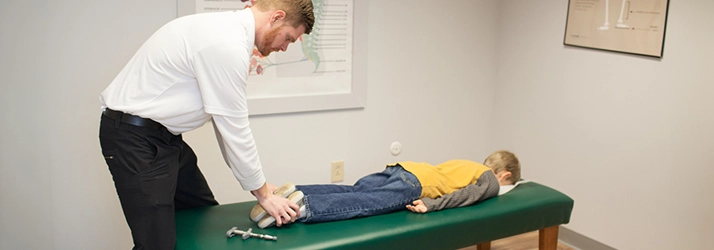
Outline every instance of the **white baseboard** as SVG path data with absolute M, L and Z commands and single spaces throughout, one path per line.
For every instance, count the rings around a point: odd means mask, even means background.
M 603 243 L 597 241 L 567 228 L 560 226 L 559 233 L 558 237 L 560 242 L 578 250 L 618 250 Z

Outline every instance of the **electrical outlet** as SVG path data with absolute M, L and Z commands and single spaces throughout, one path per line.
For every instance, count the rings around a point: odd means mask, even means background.
M 333 161 L 331 165 L 331 181 L 332 183 L 341 182 L 344 180 L 344 163 L 343 159 L 338 161 Z

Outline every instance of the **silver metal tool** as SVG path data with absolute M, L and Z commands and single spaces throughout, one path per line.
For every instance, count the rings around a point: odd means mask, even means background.
M 226 236 L 229 238 L 233 237 L 237 235 L 241 235 L 242 239 L 244 240 L 248 238 L 253 237 L 259 238 L 267 240 L 277 240 L 277 236 L 273 236 L 269 235 L 252 233 L 252 228 L 250 228 L 246 231 L 238 230 L 237 227 L 232 227 L 231 229 L 227 231 Z

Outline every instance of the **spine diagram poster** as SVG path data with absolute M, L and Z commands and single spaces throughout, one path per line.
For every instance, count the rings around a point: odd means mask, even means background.
M 668 5 L 669 0 L 569 0 L 568 12 L 565 31 L 564 44 L 574 46 L 627 53 L 661 58 L 663 53 Z
M 303 35 L 284 52 L 271 53 L 268 57 L 262 56 L 255 47 L 252 55 L 248 83 L 248 99 L 251 106 L 251 114 L 272 113 L 349 108 L 360 105 L 347 104 L 343 105 L 338 102 L 320 99 L 329 96 L 336 97 L 346 95 L 352 95 L 354 90 L 352 74 L 353 66 L 353 19 L 354 13 L 353 0 L 313 0 L 315 19 L 312 32 L 308 35 Z M 241 10 L 249 7 L 259 0 L 195 0 L 195 13 L 229 11 Z M 310 107 L 300 108 L 300 102 L 309 97 Z M 264 109 L 260 106 L 269 106 L 268 111 L 259 111 Z M 272 101 L 266 105 L 258 104 L 266 101 Z

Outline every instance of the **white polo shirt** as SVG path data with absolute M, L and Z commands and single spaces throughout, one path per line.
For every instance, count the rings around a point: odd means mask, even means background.
M 250 9 L 236 11 L 204 13 L 180 17 L 166 24 L 153 34 L 140 48 L 114 80 L 101 94 L 102 108 L 109 108 L 142 117 L 149 118 L 162 124 L 173 134 L 180 134 L 200 127 L 212 119 L 221 150 L 225 159 L 244 190 L 254 190 L 260 188 L 265 181 L 252 132 L 249 127 L 246 88 L 249 66 L 255 38 L 255 24 L 254 17 Z

